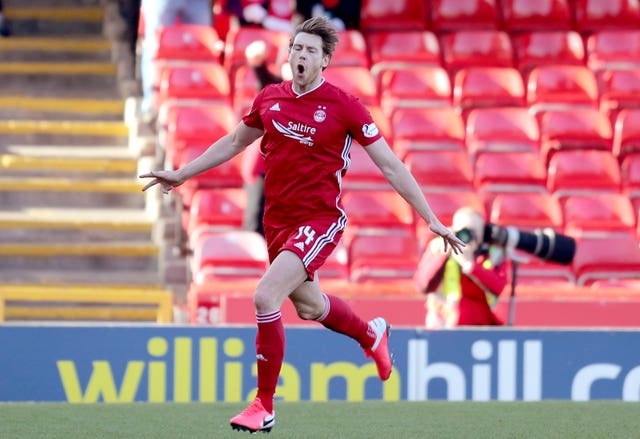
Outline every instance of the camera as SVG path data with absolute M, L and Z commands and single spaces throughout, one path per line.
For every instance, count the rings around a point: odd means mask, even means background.
M 491 223 L 485 225 L 482 242 L 488 244 L 501 246 L 510 249 L 518 249 L 531 254 L 541 259 L 555 262 L 567 265 L 571 263 L 575 254 L 576 248 L 576 242 L 572 237 L 557 233 L 552 228 L 535 229 L 530 232 L 517 229 L 516 227 L 510 226 L 505 227 Z M 466 243 L 470 242 L 475 237 L 472 231 L 468 229 L 463 229 L 456 233 L 457 237 Z

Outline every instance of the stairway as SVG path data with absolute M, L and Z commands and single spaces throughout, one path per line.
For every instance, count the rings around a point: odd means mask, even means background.
M 157 210 L 153 193 L 143 193 L 137 174 L 151 165 L 152 160 L 130 146 L 129 126 L 124 122 L 125 106 L 118 56 L 118 42 L 105 36 L 106 22 L 112 34 L 115 2 L 95 0 L 6 0 L 3 8 L 13 35 L 0 40 L 0 224 L 0 320 L 153 320 L 166 322 L 171 320 L 172 292 L 163 287 L 161 232 L 154 226 Z

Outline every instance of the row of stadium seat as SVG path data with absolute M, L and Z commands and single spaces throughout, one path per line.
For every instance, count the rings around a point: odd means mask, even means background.
M 460 29 L 481 28 L 506 29 L 510 31 L 520 31 L 544 29 L 576 29 L 582 31 L 592 31 L 601 29 L 638 27 L 640 23 L 640 6 L 636 0 L 438 0 L 399 0 L 391 2 L 387 0 L 363 0 L 361 16 L 361 28 L 365 31 L 374 31 L 408 29 L 432 29 L 440 31 L 451 31 Z

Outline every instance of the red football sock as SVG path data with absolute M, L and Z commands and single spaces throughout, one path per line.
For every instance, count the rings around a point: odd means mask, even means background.
M 273 400 L 277 385 L 282 364 L 284 359 L 285 345 L 285 332 L 281 317 L 281 313 L 279 310 L 274 312 L 263 314 L 256 314 L 257 325 L 256 344 L 257 369 L 258 375 L 257 381 L 258 387 L 257 397 L 259 397 L 265 409 L 269 412 L 273 412 Z
M 325 301 L 325 311 L 321 317 L 316 320 L 329 329 L 348 336 L 356 340 L 365 349 L 370 348 L 375 341 L 376 337 L 375 333 L 369 329 L 369 324 L 356 315 L 349 305 L 339 297 L 323 294 Z

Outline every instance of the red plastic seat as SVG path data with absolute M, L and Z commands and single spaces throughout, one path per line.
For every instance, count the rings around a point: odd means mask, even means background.
M 349 227 L 354 227 L 358 229 L 369 228 L 392 229 L 403 229 L 408 232 L 412 232 L 414 220 L 413 211 L 409 204 L 396 192 L 392 190 L 349 190 L 344 192 L 342 199 L 344 208 L 348 215 L 349 219 Z
M 421 1 L 407 0 L 401 0 L 390 2 L 387 0 L 363 0 L 361 8 L 360 19 L 360 29 L 364 32 L 395 31 L 420 30 L 427 30 L 428 22 L 427 4 Z
M 556 152 L 549 161 L 547 181 L 547 189 L 557 197 L 562 198 L 571 195 L 581 195 L 599 193 L 619 193 L 621 189 L 621 175 L 620 168 L 616 159 L 610 151 L 596 150 L 567 150 Z
M 477 189 L 483 192 L 546 192 L 545 186 L 547 175 L 547 167 L 538 152 L 509 151 L 507 152 L 494 152 L 482 154 L 477 157 L 474 167 L 474 182 Z
M 631 153 L 640 152 L 640 108 L 624 109 L 617 116 L 614 128 L 612 152 L 618 159 L 623 159 L 627 154 Z
M 211 230 L 216 229 L 238 229 L 242 227 L 243 221 L 243 217 L 247 202 L 246 191 L 241 188 L 216 188 L 197 190 L 194 194 L 190 206 L 189 220 L 187 228 L 188 235 L 201 227 L 205 227 Z
M 608 69 L 601 71 L 599 75 L 600 91 L 600 110 L 609 114 L 611 120 L 614 122 L 620 111 L 626 108 L 640 108 L 640 100 L 637 99 L 640 94 L 640 66 L 639 68 L 623 69 Z
M 564 222 L 562 209 L 558 200 L 551 195 L 545 192 L 526 192 L 522 193 L 503 193 L 497 194 L 492 203 L 490 214 L 490 222 L 504 226 L 513 226 L 519 229 L 526 230 L 549 227 L 557 231 L 562 231 Z
M 509 35 L 505 32 L 497 30 L 478 30 L 476 31 L 457 31 L 440 35 L 440 43 L 444 66 L 451 74 L 460 68 L 471 67 L 513 67 L 513 51 Z
M 175 166 L 182 160 L 181 156 L 182 148 L 191 144 L 205 145 L 210 144 L 234 129 L 237 124 L 237 116 L 230 105 L 223 103 L 212 103 L 204 105 L 175 105 L 166 109 L 164 132 L 164 145 L 168 157 Z
M 258 232 L 240 230 L 230 231 L 210 231 L 202 230 L 201 232 L 192 236 L 190 240 L 193 252 L 191 268 L 194 281 L 198 284 L 203 284 L 208 282 L 253 277 L 258 278 L 262 276 L 266 270 L 268 263 L 268 257 L 266 243 L 263 237 Z
M 470 207 L 481 213 L 486 218 L 486 213 L 485 204 L 475 191 L 461 190 L 451 190 L 440 192 L 434 192 L 427 190 L 425 195 L 431 208 L 443 224 L 451 226 L 454 213 L 460 208 L 466 206 Z M 421 249 L 424 249 L 430 240 L 437 235 L 431 232 L 427 225 L 422 219 L 416 220 L 416 235 Z
M 640 195 L 640 154 L 639 152 L 627 154 L 621 162 L 621 174 L 622 186 L 624 193 L 635 197 Z
M 572 263 L 572 267 L 579 286 L 588 285 L 598 280 L 624 278 L 640 278 L 640 248 L 637 241 L 628 235 L 620 234 L 612 234 L 605 238 L 595 237 L 577 237 L 576 253 Z
M 347 29 L 338 33 L 339 43 L 336 47 L 329 64 L 333 67 L 340 66 L 356 66 L 370 68 L 370 60 L 368 55 L 366 42 L 361 31 L 353 29 Z
M 350 166 L 343 180 L 343 186 L 345 189 L 360 190 L 378 190 L 376 189 L 387 190 L 392 188 L 380 170 L 371 159 L 363 147 L 355 142 L 350 149 Z
M 371 71 L 374 76 L 378 76 L 381 71 L 390 68 L 410 68 L 414 66 L 437 66 L 441 65 L 439 41 L 433 32 L 424 30 L 399 30 L 395 31 L 367 33 L 365 37 L 371 58 Z
M 591 32 L 605 29 L 638 28 L 640 25 L 640 5 L 637 0 L 574 0 L 573 4 L 574 18 L 574 22 L 577 30 L 581 32 Z
M 316 273 L 320 279 L 332 279 L 349 280 L 349 260 L 348 251 L 343 241 L 339 241 L 333 251 L 325 261 L 325 263 L 320 267 Z
M 570 149 L 600 149 L 610 152 L 612 148 L 612 128 L 608 117 L 597 109 L 580 109 L 544 111 L 538 114 L 540 122 L 540 145 L 541 153 L 548 163 L 549 157 L 559 150 Z
M 175 189 L 176 193 L 182 197 L 182 202 L 188 209 L 192 203 L 192 199 L 195 192 L 201 189 L 214 188 L 241 188 L 243 184 L 243 180 L 241 170 L 242 160 L 240 156 L 236 156 L 230 160 L 225 162 L 218 166 L 210 169 L 189 179 L 183 184 Z M 193 143 L 184 147 L 178 167 L 182 167 L 197 158 L 209 145 L 208 143 L 204 144 Z
M 499 6 L 496 0 L 431 0 L 430 5 L 430 13 L 431 29 L 440 32 L 460 30 L 483 29 L 495 29 L 499 28 L 500 18 Z
M 572 109 L 577 107 L 598 108 L 598 98 L 599 98 L 597 81 L 594 73 L 585 66 L 571 65 L 546 65 L 533 68 L 528 76 L 527 87 L 527 105 L 535 112 L 544 110 L 565 109 Z
M 224 44 L 213 27 L 203 25 L 189 24 L 173 24 L 173 25 L 161 27 L 158 31 L 158 48 L 154 58 L 168 60 L 180 60 L 218 62 L 221 60 L 222 49 Z
M 594 32 L 587 37 L 586 46 L 587 65 L 591 70 L 596 71 L 604 69 L 616 69 L 635 68 L 640 67 L 640 30 L 636 29 L 625 29 L 602 30 Z
M 350 274 L 350 281 L 357 283 L 380 282 L 388 282 L 412 279 L 419 260 L 419 251 L 418 244 L 414 235 L 405 233 L 390 233 L 374 234 L 360 233 L 353 236 L 348 243 Z
M 329 82 L 358 97 L 364 105 L 379 105 L 379 100 L 376 84 L 374 78 L 371 73 L 366 67 L 356 66 L 344 66 L 340 67 L 334 66 L 323 72 L 324 78 Z
M 396 108 L 446 106 L 451 106 L 451 86 L 448 74 L 442 67 L 430 66 L 418 66 L 409 68 L 388 70 L 381 73 L 379 84 L 381 106 L 385 114 L 390 116 Z
M 575 195 L 566 197 L 563 202 L 563 213 L 565 221 L 565 229 L 564 233 L 573 236 L 582 236 L 592 233 L 602 233 L 621 232 L 631 235 L 635 235 L 636 217 L 632 204 L 626 195 L 616 193 L 612 194 Z
M 545 30 L 568 30 L 572 28 L 572 19 L 571 0 L 538 0 L 534 1 L 524 0 L 501 0 L 502 12 L 502 22 L 504 30 L 510 32 L 521 32 Z
M 390 122 L 393 134 L 393 148 L 402 160 L 409 151 L 430 149 L 441 150 L 449 149 L 458 150 L 465 150 L 465 127 L 462 117 L 451 107 L 436 107 L 432 108 L 398 108 L 390 118 Z
M 245 49 L 251 43 L 258 40 L 264 41 L 266 45 L 266 61 L 270 64 L 276 64 L 285 59 L 284 48 L 288 48 L 290 34 L 287 32 L 276 31 L 260 27 L 248 26 L 239 26 L 230 30 L 227 36 L 225 44 L 223 65 L 232 77 L 238 67 L 246 64 Z
M 460 69 L 454 74 L 453 97 L 453 106 L 463 113 L 471 109 L 480 107 L 525 106 L 525 90 L 523 80 L 519 71 L 511 67 L 470 67 Z
M 174 66 L 168 66 L 161 70 L 159 90 L 157 97 L 157 103 L 158 107 L 166 101 L 171 99 L 178 100 L 210 100 L 222 101 L 227 103 L 231 102 L 229 77 L 226 71 L 218 62 L 214 63 L 189 63 L 188 65 Z
M 459 150 L 416 150 L 408 152 L 404 160 L 405 163 L 414 176 L 418 183 L 426 192 L 454 190 L 473 190 L 473 170 L 468 156 L 465 151 Z
M 534 116 L 525 108 L 478 108 L 471 110 L 468 114 L 466 122 L 466 145 L 472 161 L 474 163 L 478 155 L 487 152 L 539 152 L 539 131 L 538 124 Z
M 534 32 L 529 32 L 518 34 L 512 37 L 512 43 L 514 48 L 515 60 L 517 67 L 521 72 L 526 73 L 535 67 L 539 66 L 553 64 L 574 65 L 585 65 L 586 61 L 586 56 L 584 44 L 582 37 L 577 32 L 569 30 L 543 31 L 539 30 Z

